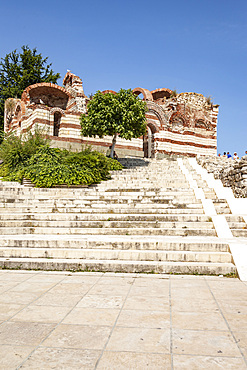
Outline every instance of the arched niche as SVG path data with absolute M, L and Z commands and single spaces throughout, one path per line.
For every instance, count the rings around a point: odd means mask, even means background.
M 170 98 L 172 91 L 170 89 L 164 88 L 160 88 L 162 89 L 158 89 L 151 91 L 152 97 L 153 95 L 153 100 L 157 102 L 162 102 L 166 101 L 164 100 Z
M 174 132 L 183 133 L 186 120 L 184 116 L 177 112 L 173 114 L 170 119 L 170 127 Z
M 208 128 L 206 122 L 204 120 L 200 119 L 196 120 L 195 124 L 195 128 L 205 129 L 206 130 Z
M 55 84 L 49 83 L 38 83 L 28 87 L 23 91 L 21 100 L 27 104 L 36 105 L 43 105 L 51 108 L 53 107 L 57 107 L 65 110 L 69 104 L 71 98 L 71 94 L 65 89 Z
M 161 106 L 155 103 L 155 102 L 148 101 L 146 102 L 148 110 L 147 114 L 152 113 L 150 114 L 154 114 L 157 117 L 159 122 L 157 123 L 156 128 L 157 126 L 160 128 L 164 127 L 168 127 L 168 118 Z M 148 122 L 148 119 L 147 120 Z

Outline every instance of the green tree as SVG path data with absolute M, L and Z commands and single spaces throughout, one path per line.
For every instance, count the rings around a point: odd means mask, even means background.
M 98 136 L 101 138 L 106 135 L 113 136 L 110 158 L 113 158 L 114 149 L 116 142 L 117 135 L 122 138 L 129 140 L 140 137 L 146 133 L 146 121 L 145 112 L 147 112 L 147 107 L 145 102 L 141 100 L 138 96 L 134 95 L 131 89 L 127 90 L 121 89 L 118 93 L 114 94 L 109 92 L 110 93 L 103 94 L 99 91 L 94 95 L 92 100 L 89 101 L 87 108 L 87 114 L 82 114 L 81 119 L 82 135 L 92 137 Z
M 20 98 L 24 89 L 30 85 L 42 82 L 49 82 L 56 83 L 61 74 L 55 73 L 51 68 L 51 64 L 47 64 L 48 57 L 44 58 L 38 53 L 36 48 L 31 50 L 28 46 L 21 46 L 22 51 L 19 53 L 15 50 L 7 55 L 3 58 L 1 58 L 0 65 L 0 130 L 3 130 L 4 118 L 4 104 L 6 99 L 11 98 Z

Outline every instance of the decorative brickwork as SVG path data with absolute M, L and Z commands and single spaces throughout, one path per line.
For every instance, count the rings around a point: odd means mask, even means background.
M 116 149 L 122 155 L 127 155 L 159 157 L 171 154 L 192 156 L 203 155 L 216 155 L 217 143 L 217 125 L 218 105 L 213 105 L 204 95 L 193 93 L 184 93 L 178 94 L 167 88 L 158 89 L 151 91 L 140 87 L 133 89 L 133 93 L 137 95 L 143 94 L 143 100 L 147 102 L 148 111 L 146 115 L 147 123 L 147 136 L 129 141 L 118 138 Z M 5 106 L 5 132 L 16 131 L 18 135 L 37 126 L 45 129 L 46 134 L 56 143 L 60 142 L 88 144 L 105 152 L 111 141 L 111 137 L 99 138 L 89 138 L 81 137 L 80 130 L 80 115 L 85 112 L 88 100 L 83 91 L 82 80 L 68 70 L 63 81 L 64 88 L 52 83 L 40 83 L 27 87 L 23 92 L 21 99 L 7 99 Z M 101 93 L 110 93 L 117 94 L 114 90 L 105 90 Z
M 104 90 L 103 92 L 102 90 L 102 94 L 104 94 L 111 93 L 115 95 L 116 93 L 116 91 L 110 90 Z
M 148 101 L 152 101 L 153 99 L 151 92 L 149 90 L 142 88 L 138 88 L 140 87 L 133 89 L 133 93 L 137 95 L 143 94 L 143 100 Z

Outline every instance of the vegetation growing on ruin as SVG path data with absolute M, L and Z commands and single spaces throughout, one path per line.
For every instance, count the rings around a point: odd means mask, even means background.
M 206 102 L 208 105 L 212 105 L 213 104 L 213 100 L 212 95 L 211 97 L 210 95 L 206 97 Z
M 31 49 L 27 46 L 22 46 L 22 51 L 19 53 L 15 50 L 7 55 L 3 58 L 1 58 L 0 65 L 0 130 L 3 130 L 4 120 L 4 104 L 7 98 L 21 98 L 21 95 L 24 89 L 30 85 L 42 82 L 49 82 L 56 83 L 61 74 L 55 73 L 51 68 L 51 64 L 47 63 L 48 59 L 47 57 L 43 58 L 41 54 L 37 52 L 37 48 Z
M 147 111 L 146 103 L 133 93 L 131 89 L 127 90 L 121 89 L 118 93 L 114 94 L 110 92 L 103 94 L 99 91 L 97 92 L 89 102 L 87 107 L 88 113 L 81 116 L 81 125 L 82 129 L 81 131 L 83 136 L 95 137 L 97 136 L 101 138 L 106 135 L 112 136 L 113 138 L 110 157 L 113 158 L 114 148 L 116 142 L 117 136 L 129 140 L 145 135 L 147 129 L 146 126 L 146 119 L 145 114 Z
M 173 89 L 171 93 L 170 97 L 173 98 L 177 97 L 178 94 L 176 89 Z
M 0 177 L 6 181 L 17 181 L 22 183 L 23 178 L 29 179 L 38 187 L 52 187 L 58 185 L 66 185 L 70 186 L 77 185 L 88 185 L 102 181 L 110 178 L 109 170 L 118 170 L 122 169 L 122 165 L 115 160 L 106 157 L 102 154 L 89 148 L 86 148 L 80 152 L 73 152 L 56 148 L 51 148 L 49 141 L 40 132 L 36 131 L 35 134 L 29 133 L 20 137 L 13 134 L 6 135 L 0 146 L 0 158 L 4 161 L 0 168 Z

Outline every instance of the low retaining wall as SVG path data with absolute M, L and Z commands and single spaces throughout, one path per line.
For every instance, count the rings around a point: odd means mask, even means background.
M 215 178 L 221 180 L 224 186 L 231 187 L 235 196 L 239 198 L 247 198 L 247 155 L 238 160 L 233 160 L 232 158 L 214 157 L 209 156 L 203 157 L 198 157 L 197 159 L 198 163 L 210 173 L 213 173 Z

